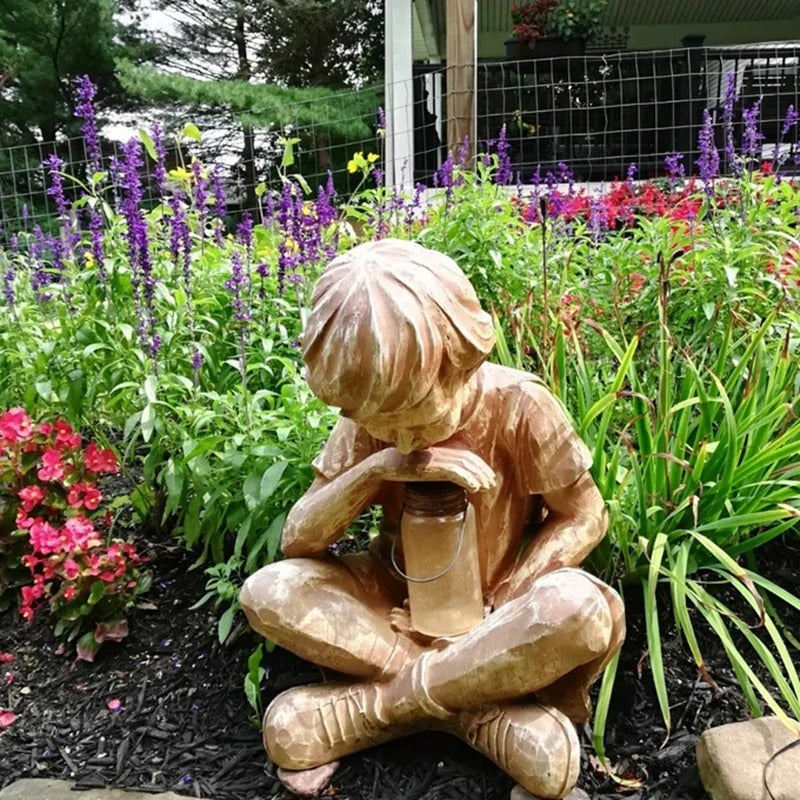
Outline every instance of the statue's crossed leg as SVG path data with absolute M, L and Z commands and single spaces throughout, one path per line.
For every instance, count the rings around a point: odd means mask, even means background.
M 587 707 L 586 689 L 623 641 L 624 629 L 621 601 L 612 590 L 579 570 L 563 569 L 534 580 L 523 595 L 504 604 L 468 633 L 440 649 L 424 649 L 391 628 L 387 613 L 398 601 L 387 588 L 384 574 L 371 581 L 368 566 L 370 555 L 352 560 L 350 569 L 340 560 L 292 559 L 265 567 L 247 581 L 240 597 L 252 627 L 278 644 L 315 663 L 366 680 L 296 688 L 280 694 L 269 707 L 264 722 L 265 746 L 274 763 L 291 770 L 309 769 L 373 745 L 426 728 L 444 729 L 459 736 L 489 757 L 530 792 L 544 798 L 564 798 L 576 783 L 579 765 L 579 745 L 573 725 L 565 714 L 545 702 L 551 701 L 581 717 Z

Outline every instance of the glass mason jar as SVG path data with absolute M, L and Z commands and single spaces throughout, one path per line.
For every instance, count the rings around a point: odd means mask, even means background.
M 400 528 L 409 598 L 411 624 L 418 632 L 435 637 L 453 636 L 465 633 L 483 619 L 483 603 L 474 508 L 467 501 L 465 490 L 455 484 L 443 482 L 407 483 L 405 493 L 405 502 Z

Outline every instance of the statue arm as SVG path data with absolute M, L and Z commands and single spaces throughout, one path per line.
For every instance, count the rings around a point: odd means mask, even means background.
M 586 472 L 570 486 L 544 493 L 542 498 L 548 510 L 547 516 L 523 554 L 499 583 L 494 595 L 494 603 L 499 604 L 522 594 L 534 578 L 563 567 L 578 567 L 604 537 L 608 522 L 604 502 L 590 474 Z
M 368 457 L 331 480 L 318 476 L 308 490 L 291 509 L 283 529 L 281 547 L 287 557 L 310 557 L 322 555 L 329 545 L 337 540 L 362 510 L 374 502 L 379 492 L 382 481 L 375 471 L 372 458 Z

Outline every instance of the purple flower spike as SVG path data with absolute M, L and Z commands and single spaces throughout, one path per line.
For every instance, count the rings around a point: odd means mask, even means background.
M 500 185 L 507 185 L 511 182 L 512 176 L 512 167 L 509 152 L 510 146 L 507 140 L 507 128 L 505 123 L 500 130 L 496 143 L 496 147 L 498 158 L 498 166 L 495 178 L 496 183 Z
M 69 215 L 69 205 L 64 192 L 63 177 L 61 173 L 64 167 L 64 162 L 57 154 L 53 153 L 44 160 L 43 165 L 49 170 L 50 185 L 47 190 L 47 194 L 52 197 L 59 215 L 63 219 L 68 219 Z
M 156 154 L 156 161 L 154 171 L 155 181 L 162 198 L 166 195 L 167 187 L 166 150 L 163 139 L 163 130 L 160 124 L 157 123 L 152 126 L 151 134 Z
M 155 283 L 149 251 L 149 243 L 146 220 L 140 205 L 143 195 L 140 172 L 142 164 L 141 146 L 138 140 L 132 138 L 123 146 L 123 211 L 127 224 L 126 234 L 134 295 L 134 302 L 138 318 L 138 333 L 143 347 L 155 358 L 161 346 L 161 341 L 156 331 L 155 300 Z
M 683 163 L 683 154 L 679 153 L 675 153 L 665 157 L 664 164 L 665 169 L 672 185 L 678 180 L 685 178 L 685 171 Z
M 75 83 L 77 90 L 77 102 L 75 108 L 75 115 L 82 120 L 82 131 L 87 152 L 90 175 L 97 173 L 101 170 L 102 157 L 100 143 L 97 128 L 96 114 L 93 102 L 96 94 L 96 88 L 87 74 L 75 78 Z
M 233 316 L 236 321 L 242 323 L 250 321 L 252 317 L 247 296 L 250 285 L 250 280 L 245 270 L 241 252 L 237 250 L 233 255 L 231 267 L 231 276 L 224 284 L 225 288 L 230 292 L 232 296 L 230 304 L 234 312 Z
M 742 139 L 742 152 L 749 165 L 752 161 L 760 159 L 761 154 L 761 149 L 760 142 L 765 138 L 758 128 L 760 112 L 761 100 L 759 99 L 754 102 L 750 109 L 744 109 L 742 113 L 744 128 Z
M 14 288 L 15 274 L 13 261 L 8 258 L 6 265 L 6 269 L 3 276 L 3 295 L 9 308 L 13 308 L 15 303 L 15 295 Z
M 378 107 L 377 112 L 377 120 L 378 128 L 379 132 L 385 133 L 387 125 L 386 122 L 386 117 L 384 109 L 382 107 Z
M 207 213 L 207 180 L 203 173 L 202 166 L 198 160 L 194 160 L 191 165 L 191 169 L 193 174 L 195 183 L 194 190 L 194 202 L 199 218 L 199 232 L 202 239 L 205 235 L 205 224 Z
M 715 145 L 713 124 L 709 110 L 704 109 L 704 122 L 698 136 L 698 148 L 700 155 L 696 162 L 701 180 L 704 182 L 706 192 L 710 195 L 713 193 L 713 180 L 719 173 L 719 153 Z

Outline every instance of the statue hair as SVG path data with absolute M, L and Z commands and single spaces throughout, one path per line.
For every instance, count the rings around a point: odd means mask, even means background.
M 468 278 L 450 257 L 412 242 L 391 239 L 362 244 L 333 259 L 314 288 L 311 310 L 302 338 L 307 381 L 315 394 L 328 404 L 362 416 L 403 411 L 424 399 L 436 381 L 455 388 L 476 370 L 490 353 L 495 339 L 491 317 L 484 311 Z

